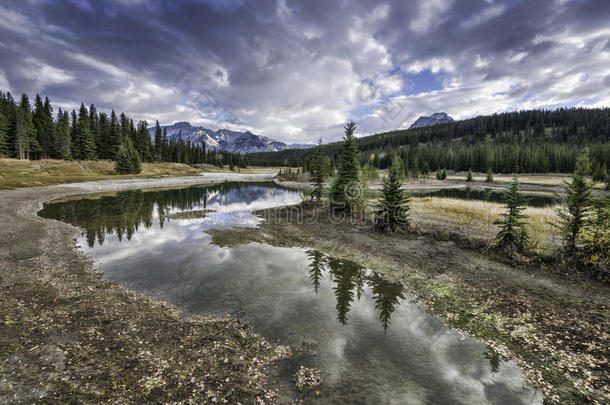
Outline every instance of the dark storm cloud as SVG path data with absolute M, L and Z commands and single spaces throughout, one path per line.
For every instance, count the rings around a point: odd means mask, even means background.
M 418 2 L 314 1 L 111 0 L 107 1 L 64 0 L 26 0 L 0 5 L 0 87 L 15 92 L 42 93 L 63 107 L 73 107 L 81 101 L 124 111 L 138 119 L 158 119 L 164 123 L 184 119 L 213 127 L 230 126 L 251 129 L 282 140 L 309 141 L 321 135 L 335 140 L 342 123 L 351 117 L 359 122 L 362 131 L 371 132 L 404 126 L 419 114 L 445 110 L 457 118 L 510 109 L 578 103 L 585 99 L 604 106 L 610 102 L 608 86 L 610 2 L 601 0 L 478 1 L 424 0 Z M 443 84 L 443 89 L 408 95 L 405 77 L 423 72 L 429 72 Z M 373 84 L 374 91 L 363 95 L 361 83 Z

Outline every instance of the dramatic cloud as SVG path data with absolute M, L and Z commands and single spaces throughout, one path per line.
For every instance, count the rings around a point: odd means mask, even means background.
M 328 140 L 340 139 L 342 126 L 349 118 L 357 121 L 360 135 L 407 126 L 420 115 L 443 111 L 457 119 L 509 110 L 571 106 L 610 106 L 610 2 L 603 0 L 476 1 L 424 0 L 417 2 L 328 1 L 180 0 L 171 1 L 143 0 L 25 0 L 0 4 L 0 90 L 45 95 L 62 108 L 76 108 L 82 101 L 104 110 L 114 108 L 136 118 L 170 124 L 181 119 L 213 128 L 247 129 L 276 139 L 291 142 L 310 142 L 321 136 Z

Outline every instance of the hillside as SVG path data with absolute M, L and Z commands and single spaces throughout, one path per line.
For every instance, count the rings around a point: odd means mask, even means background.
M 420 128 L 398 130 L 361 137 L 357 142 L 362 164 L 369 163 L 379 168 L 386 168 L 391 162 L 391 155 L 396 154 L 404 166 L 412 171 L 434 171 L 440 169 L 485 171 L 489 168 L 498 173 L 509 173 L 514 171 L 543 173 L 552 172 L 571 172 L 577 156 L 584 147 L 589 147 L 594 169 L 605 165 L 610 168 L 610 108 L 596 109 L 574 108 L 550 111 L 544 110 L 534 110 L 496 114 Z M 307 166 L 314 150 L 286 150 L 272 153 L 257 153 L 248 155 L 250 164 L 267 165 Z M 325 155 L 331 157 L 331 165 L 341 153 L 341 141 L 322 146 Z

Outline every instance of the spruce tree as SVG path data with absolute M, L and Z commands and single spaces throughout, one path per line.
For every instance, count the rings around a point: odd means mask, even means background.
M 36 129 L 36 136 L 37 142 L 40 146 L 41 156 L 44 159 L 52 157 L 54 154 L 54 125 L 52 117 L 52 108 L 49 99 L 46 97 L 44 104 L 40 96 L 37 93 L 35 101 L 35 107 L 32 119 L 34 126 Z
M 17 113 L 16 120 L 15 143 L 14 147 L 18 158 L 22 160 L 29 159 L 31 151 L 36 151 L 37 143 L 35 139 L 36 131 L 32 120 L 32 116 L 28 96 L 23 94 Z
M 9 150 L 8 139 L 7 133 L 8 121 L 5 116 L 3 111 L 0 108 L 0 157 L 9 157 Z
M 409 203 L 409 198 L 404 195 L 399 177 L 399 166 L 395 164 L 389 168 L 389 174 L 387 178 L 384 178 L 381 198 L 375 212 L 375 228 L 380 231 L 392 233 L 402 230 L 406 230 L 410 224 L 409 213 L 410 208 Z
M 100 121 L 100 117 L 95 106 L 91 103 L 89 110 L 89 115 L 90 131 L 92 135 L 94 142 L 96 154 L 96 157 L 103 158 L 102 155 L 103 150 L 102 143 L 102 130 Z
M 176 143 L 176 152 L 177 162 L 180 163 L 182 162 L 182 151 L 184 147 L 184 144 L 182 134 L 182 130 L 179 130 Z
M 155 159 L 156 161 L 160 161 L 162 157 L 162 147 L 163 143 L 162 132 L 159 122 L 160 121 L 156 121 L 155 130 L 154 142 L 155 154 Z
M 165 161 L 169 160 L 167 155 L 168 149 L 168 143 L 167 128 L 164 127 L 163 130 L 162 140 L 161 147 L 161 161 Z
M 469 169 L 467 175 L 466 181 L 468 182 L 472 182 L 473 180 L 472 172 L 471 169 Z
M 76 159 L 75 155 L 76 156 L 80 154 L 79 153 L 76 149 L 77 149 L 76 140 L 76 135 L 78 124 L 78 119 L 75 111 L 73 109 L 70 115 L 70 137 L 71 151 L 71 155 L 73 159 Z
M 57 158 L 66 160 L 71 159 L 71 149 L 70 126 L 70 119 L 67 112 L 63 112 L 60 108 L 57 117 L 57 122 L 55 126 L 55 135 L 54 137 L 56 142 L 55 146 L 56 156 Z
M 130 139 L 128 137 L 119 148 L 116 159 L 115 167 L 115 171 L 119 174 L 137 174 L 141 172 L 141 162 L 140 157 L 138 153 L 135 149 Z
M 588 178 L 590 171 L 590 162 L 588 156 L 588 152 L 584 151 L 579 158 L 576 163 L 571 182 L 564 181 L 564 190 L 566 197 L 566 204 L 565 209 L 558 210 L 559 220 L 559 227 L 562 231 L 564 238 L 564 247 L 567 252 L 573 256 L 576 252 L 578 238 L 581 231 L 586 222 L 592 203 L 592 195 L 593 183 Z
M 325 186 L 326 171 L 324 157 L 322 151 L 322 137 L 318 141 L 318 145 L 314 154 L 314 159 L 312 168 L 311 172 L 314 183 L 314 187 L 311 193 L 312 199 L 319 203 L 323 197 Z
M 515 174 L 510 187 L 504 194 L 504 202 L 506 206 L 506 212 L 501 214 L 501 218 L 495 221 L 494 224 L 499 225 L 500 230 L 496 237 L 497 246 L 510 256 L 516 251 L 521 252 L 528 240 L 528 235 L 524 220 L 528 217 L 522 213 L 526 208 L 526 200 L 519 190 L 519 184 L 518 175 Z
M 494 182 L 493 173 L 491 168 L 488 168 L 486 179 L 486 182 L 491 183 L 493 183 Z
M 447 177 L 447 173 L 445 168 L 443 168 L 441 174 L 441 180 L 446 180 Z
M 96 158 L 95 151 L 95 140 L 90 128 L 90 117 L 87 109 L 82 102 L 79 111 L 77 126 L 75 133 L 75 140 L 74 144 L 75 148 L 75 154 L 73 157 L 78 160 L 91 160 Z
M 116 160 L 118 152 L 118 150 L 122 144 L 121 133 L 121 129 L 116 114 L 113 109 L 111 112 L 108 145 L 108 158 L 112 160 Z
M 339 165 L 338 174 L 330 190 L 330 201 L 333 208 L 350 212 L 363 203 L 364 193 L 361 183 L 359 165 L 359 154 L 354 133 L 356 126 L 354 122 L 348 122 L 345 126 L 345 135 L 343 145 L 343 151 Z

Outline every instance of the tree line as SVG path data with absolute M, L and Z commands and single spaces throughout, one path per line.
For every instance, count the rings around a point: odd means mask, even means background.
M 610 108 L 596 109 L 575 108 L 563 109 L 552 111 L 536 110 L 496 114 L 427 127 L 392 131 L 358 138 L 356 142 L 360 155 L 359 166 L 370 165 L 384 170 L 394 164 L 392 157 L 399 157 L 403 174 L 412 177 L 441 169 L 460 171 L 471 171 L 502 173 L 526 172 L 539 173 L 571 173 L 574 169 L 579 156 L 586 147 L 589 151 L 593 172 L 604 166 L 610 167 Z M 256 165 L 273 165 L 309 167 L 314 157 L 315 151 L 311 149 L 250 154 L 251 162 Z M 342 146 L 340 141 L 323 146 L 323 154 L 329 158 L 332 167 L 338 167 Z
M 56 115 L 48 97 L 43 99 L 37 94 L 32 107 L 27 95 L 23 94 L 19 102 L 15 101 L 10 93 L 0 92 L 0 157 L 9 157 L 21 159 L 111 160 L 129 164 L 135 159 L 146 162 L 174 162 L 190 164 L 209 163 L 219 165 L 227 164 L 231 166 L 245 167 L 248 161 L 244 156 L 224 151 L 206 150 L 205 145 L 183 140 L 180 135 L 175 139 L 168 139 L 166 130 L 161 128 L 157 120 L 155 128 L 154 143 L 150 138 L 148 121 L 139 121 L 137 124 L 123 113 L 117 115 L 113 109 L 110 114 L 99 112 L 93 104 L 88 109 L 82 102 L 78 111 L 69 111 L 58 108 Z

